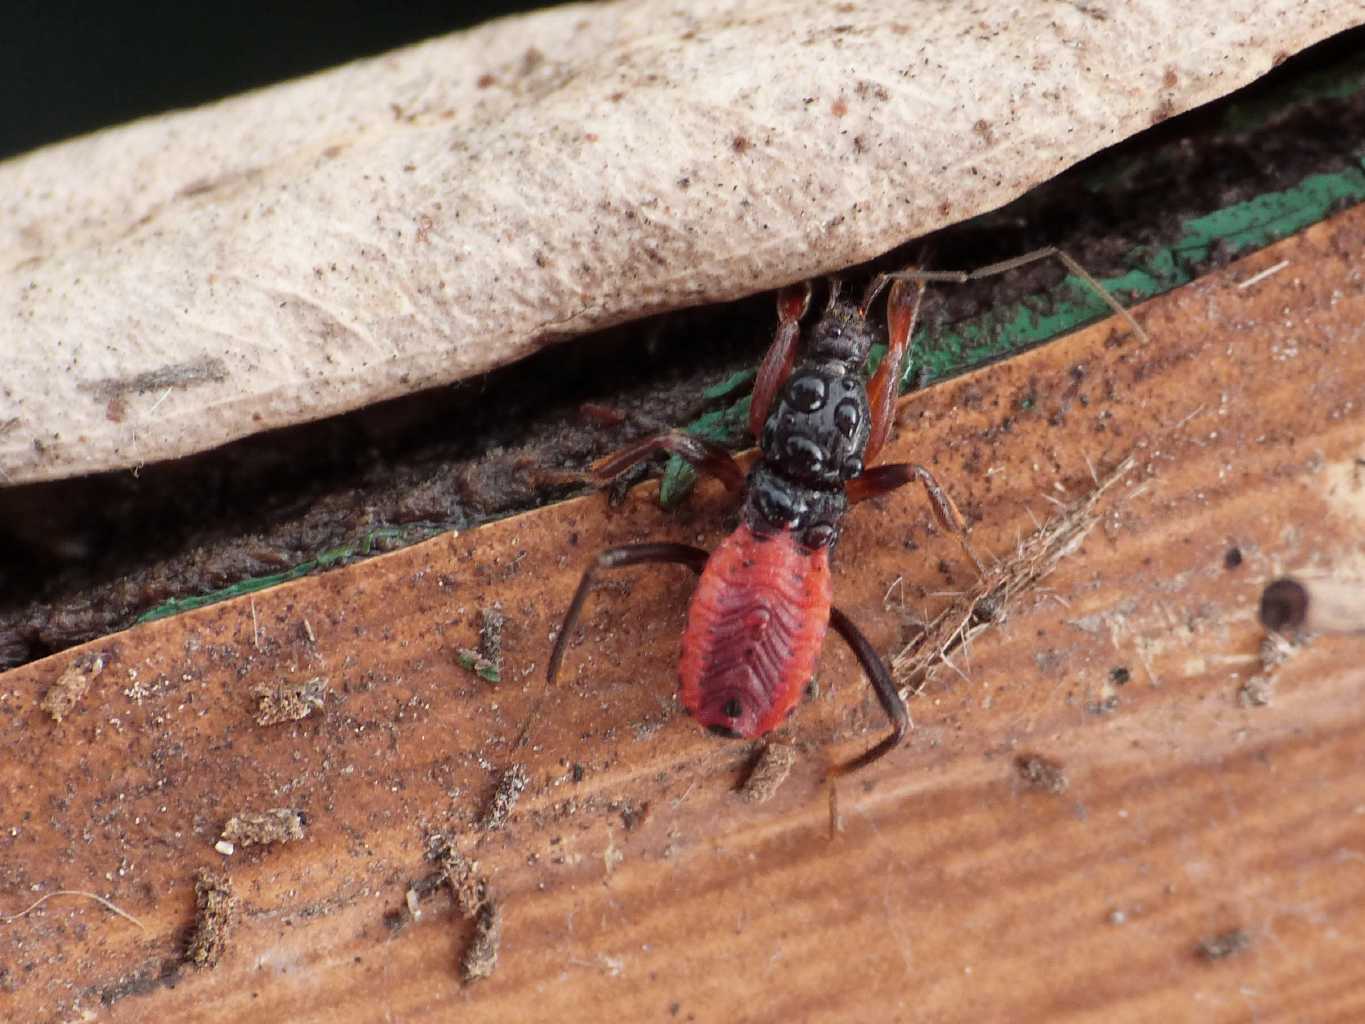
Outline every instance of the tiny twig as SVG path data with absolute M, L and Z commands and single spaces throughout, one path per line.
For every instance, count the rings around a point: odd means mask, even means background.
M 99 895 L 87 891 L 77 890 L 58 890 L 46 894 L 35 901 L 26 908 L 14 914 L 0 917 L 0 923 L 9 924 L 22 918 L 53 897 L 67 895 L 84 897 L 96 902 L 111 912 L 131 922 L 144 931 L 146 927 L 140 920 Z

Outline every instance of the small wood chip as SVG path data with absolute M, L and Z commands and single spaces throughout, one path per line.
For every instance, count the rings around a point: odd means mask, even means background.
M 224 826 L 221 837 L 223 841 L 242 846 L 278 844 L 303 839 L 306 822 L 305 816 L 298 810 L 279 808 L 261 812 L 245 813 L 232 817 Z
M 515 764 L 504 772 L 489 803 L 485 808 L 479 823 L 479 828 L 484 831 L 491 831 L 502 827 L 508 819 L 521 793 L 529 782 L 529 776 L 524 766 Z
M 84 655 L 72 661 L 45 695 L 39 707 L 59 724 L 82 699 L 91 684 L 101 673 L 104 667 L 103 657 Z
M 796 761 L 797 754 L 794 746 L 786 743 L 768 743 L 759 754 L 747 778 L 740 789 L 741 796 L 747 802 L 755 804 L 765 803 L 774 795 L 788 777 Z
M 460 648 L 456 655 L 458 663 L 464 668 L 475 673 L 488 682 L 497 684 L 501 681 L 502 663 L 502 640 L 505 618 L 500 609 L 494 606 L 481 610 L 481 621 L 478 650 Z
M 1256 675 L 1247 680 L 1238 691 L 1238 702 L 1243 707 L 1248 708 L 1268 706 L 1271 702 L 1273 691 L 1273 681 L 1271 677 L 1266 675 Z
M 500 674 L 502 662 L 502 642 L 505 617 L 499 608 L 495 606 L 481 610 L 481 619 L 479 652 Z
M 438 861 L 446 882 L 462 915 L 467 918 L 473 918 L 487 898 L 487 880 L 478 875 L 478 862 L 469 860 L 453 848 L 447 847 L 441 854 Z
M 492 976 L 497 964 L 502 932 L 502 912 L 500 904 L 492 899 L 488 899 L 478 909 L 474 934 L 461 959 L 461 972 L 463 980 L 468 982 Z
M 466 982 L 489 977 L 496 967 L 501 939 L 502 915 L 501 905 L 490 894 L 487 878 L 478 874 L 479 862 L 470 860 L 450 845 L 443 845 L 435 855 L 443 877 L 463 918 L 475 920 L 474 933 L 462 954 L 460 962 L 461 977 Z M 408 892 L 408 911 L 416 918 L 412 888 Z
M 1020 779 L 1030 788 L 1053 794 L 1061 794 L 1068 788 L 1069 782 L 1064 769 L 1059 763 L 1036 754 L 1022 754 L 1015 758 L 1015 767 Z
M 251 691 L 257 702 L 256 722 L 264 727 L 305 718 L 315 710 L 322 709 L 327 688 L 326 680 L 322 677 L 315 677 L 304 682 L 282 682 L 272 686 L 260 685 Z
M 1236 928 L 1199 941 L 1195 951 L 1202 959 L 1213 961 L 1224 959 L 1234 955 L 1248 948 L 1252 942 L 1250 936 L 1244 929 Z
M 226 948 L 228 935 L 235 920 L 238 902 L 228 877 L 202 869 L 196 876 L 195 884 L 197 908 L 194 930 L 184 955 L 184 961 L 198 967 L 215 967 Z

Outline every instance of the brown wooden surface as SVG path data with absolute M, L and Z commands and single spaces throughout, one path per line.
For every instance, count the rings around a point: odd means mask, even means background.
M 618 512 L 594 496 L 101 640 L 106 668 L 60 726 L 37 707 L 77 651 L 0 676 L 0 912 L 13 913 L 51 889 L 91 889 L 142 920 L 146 931 L 80 897 L 60 897 L 0 927 L 0 1016 L 7 1020 L 514 1021 L 996 1021 L 1365 1020 L 1365 641 L 1321 637 L 1276 671 L 1271 705 L 1243 708 L 1237 690 L 1258 668 L 1258 588 L 1286 568 L 1365 574 L 1364 207 L 1141 309 L 1152 343 L 1140 348 L 1112 322 L 912 398 L 885 458 L 927 460 L 973 520 L 976 549 L 1000 556 L 1050 512 L 1131 451 L 1139 463 L 1081 549 L 993 629 L 911 703 L 916 726 L 905 749 L 839 786 L 845 832 L 830 839 L 824 765 L 874 743 L 885 726 L 848 650 L 828 641 L 818 691 L 785 728 L 805 755 L 772 802 L 752 806 L 733 793 L 752 748 L 702 734 L 674 701 L 676 646 L 691 580 L 677 566 L 626 571 L 592 598 L 563 676 L 517 752 L 512 746 L 545 689 L 541 672 L 558 619 L 590 554 L 604 545 L 658 538 L 713 545 L 731 506 L 718 487 L 704 488 L 677 517 L 659 512 L 644 487 Z M 889 655 L 917 615 L 970 578 L 952 541 L 936 533 L 923 496 L 908 488 L 854 512 L 836 559 L 836 598 Z M 424 902 L 421 922 L 389 928 L 409 884 L 432 871 L 423 843 L 433 831 L 459 835 L 504 903 L 502 958 L 492 979 L 462 986 L 456 964 L 472 928 L 440 893 Z M 194 907 L 194 872 L 209 865 L 232 876 L 242 914 L 216 969 L 177 968 Z M 305 841 L 221 857 L 212 846 L 231 815 L 282 805 L 308 813 Z M 252 687 L 317 675 L 331 686 L 322 716 L 268 729 L 253 723 Z M 496 688 L 457 666 L 456 650 L 475 645 L 480 609 L 497 600 L 507 614 L 505 681 Z M 474 825 L 503 768 L 523 761 L 532 779 L 505 828 L 480 838 Z M 1014 766 L 1019 753 L 1041 754 L 1063 767 L 1070 785 L 1061 795 L 1026 786 Z M 1197 956 L 1197 943 L 1239 928 L 1250 944 L 1220 961 Z M 1237 284 L 1286 259 L 1280 272 L 1242 289 Z

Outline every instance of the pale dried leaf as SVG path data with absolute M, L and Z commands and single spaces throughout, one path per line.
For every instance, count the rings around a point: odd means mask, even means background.
M 568 336 L 677 306 L 730 299 L 868 259 L 924 232 L 997 206 L 1102 147 L 1249 82 L 1292 52 L 1362 21 L 1362 7 L 1333 0 L 1233 0 L 1207 5 L 1138 0 L 1012 5 L 976 2 L 677 4 L 640 1 L 563 7 L 499 22 L 188 112 L 166 115 L 38 151 L 0 166 L 0 325 L 6 344 L 0 387 L 0 484 L 50 479 L 181 456 L 262 430 L 321 417 L 484 371 Z

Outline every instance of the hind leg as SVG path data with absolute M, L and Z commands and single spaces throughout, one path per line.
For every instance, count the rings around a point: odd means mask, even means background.
M 700 575 L 710 555 L 700 548 L 676 543 L 661 542 L 640 544 L 608 549 L 599 554 L 593 564 L 585 571 L 568 609 L 553 648 L 547 670 L 547 682 L 553 683 L 557 675 L 572 632 L 581 614 L 582 608 L 598 574 L 603 570 L 645 563 L 661 562 L 684 564 Z

